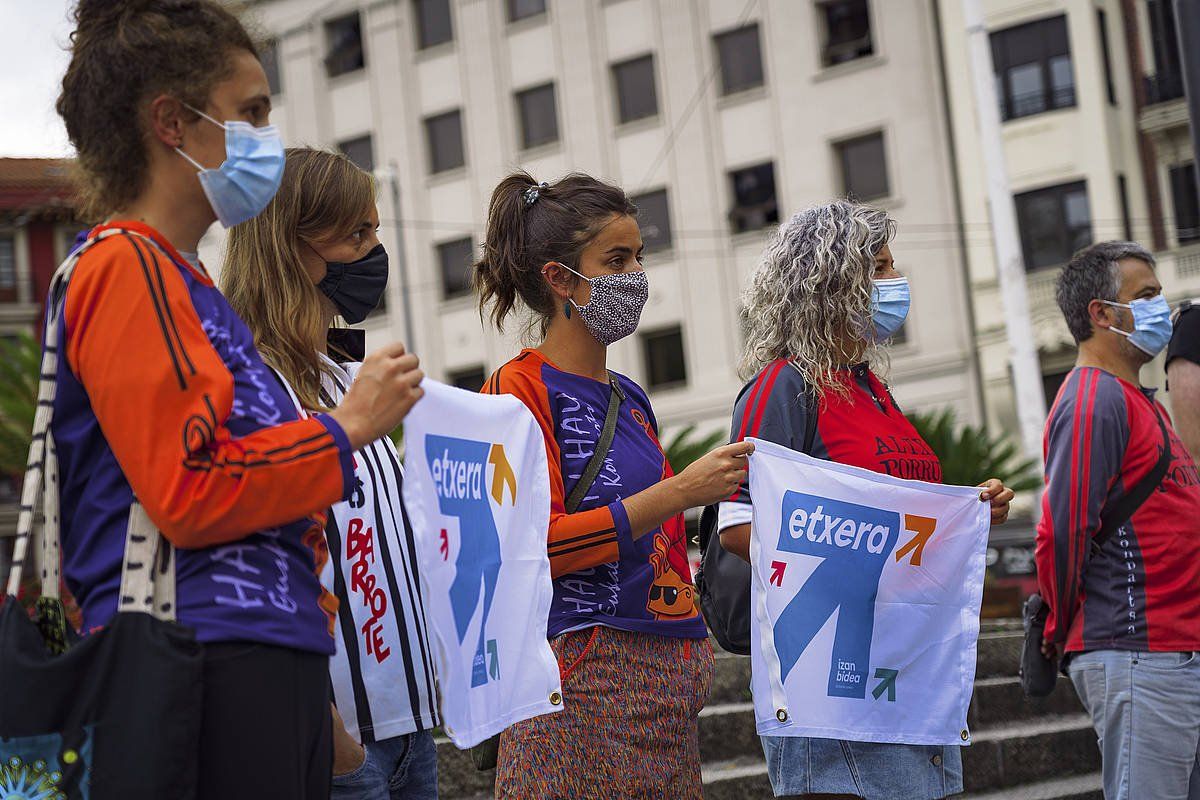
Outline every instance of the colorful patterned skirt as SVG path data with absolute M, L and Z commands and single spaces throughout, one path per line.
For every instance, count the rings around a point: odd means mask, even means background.
M 708 639 L 683 639 L 628 632 L 600 626 L 555 637 L 551 642 L 563 673 L 564 710 L 541 716 L 510 726 L 501 737 L 496 778 L 496 797 L 523 800 L 611 800 L 615 798 L 648 798 L 676 800 L 702 800 L 697 715 L 709 697 L 715 661 Z

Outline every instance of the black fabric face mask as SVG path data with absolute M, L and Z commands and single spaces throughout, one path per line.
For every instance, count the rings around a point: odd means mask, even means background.
M 327 274 L 317 285 L 318 289 L 332 301 L 345 321 L 351 324 L 360 322 L 379 305 L 386 287 L 388 276 L 388 256 L 383 245 L 378 243 L 364 258 L 351 262 L 327 262 Z

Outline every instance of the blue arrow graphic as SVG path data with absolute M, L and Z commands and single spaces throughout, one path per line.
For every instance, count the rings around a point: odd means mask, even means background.
M 489 663 L 489 673 L 492 679 L 498 680 L 500 676 L 498 657 L 498 649 L 496 639 L 487 640 L 487 652 L 490 658 Z

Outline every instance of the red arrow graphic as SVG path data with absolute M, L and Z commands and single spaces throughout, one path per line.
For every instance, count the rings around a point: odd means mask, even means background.
M 448 533 L 446 529 L 442 529 L 440 533 L 441 544 L 440 545 L 440 551 L 443 557 L 443 561 L 448 560 L 449 545 L 448 540 Z
M 783 578 L 787 566 L 787 562 L 777 561 L 773 561 L 771 565 L 772 571 L 770 578 L 770 583 L 780 587 L 782 587 Z

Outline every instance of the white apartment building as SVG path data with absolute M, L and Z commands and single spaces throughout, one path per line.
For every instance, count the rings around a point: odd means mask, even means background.
M 1006 161 L 1020 228 L 1034 328 L 1049 405 L 1075 358 L 1074 344 L 1054 300 L 1054 283 L 1060 268 L 1078 248 L 1107 239 L 1135 239 L 1156 251 L 1160 261 L 1159 275 L 1171 303 L 1200 294 L 1200 249 L 1189 245 L 1200 237 L 1187 118 L 1170 0 L 984 0 L 1001 110 Z M 1017 426 L 1008 363 L 1008 344 L 987 215 L 987 199 L 960 0 L 940 0 L 947 79 L 977 338 L 990 424 L 1011 430 Z M 1150 385 L 1164 385 L 1161 357 L 1143 376 Z
M 482 322 L 468 283 L 467 263 L 479 250 L 491 188 L 518 166 L 547 182 L 576 169 L 622 184 L 640 207 L 651 295 L 638 334 L 611 347 L 611 365 L 648 388 L 665 431 L 689 423 L 724 429 L 741 380 L 735 372 L 740 353 L 739 293 L 775 223 L 802 208 L 848 194 L 884 206 L 901 223 L 893 252 L 913 284 L 914 306 L 902 341 L 893 347 L 891 373 L 900 403 L 911 409 L 953 405 L 967 421 L 984 416 L 972 333 L 989 330 L 994 314 L 974 323 L 968 297 L 988 280 L 977 227 L 967 226 L 973 286 L 966 285 L 966 255 L 959 233 L 955 176 L 973 156 L 953 160 L 950 132 L 966 140 L 958 109 L 948 117 L 940 58 L 937 4 L 924 0 L 258 0 L 247 14 L 273 42 L 266 59 L 275 91 L 273 116 L 289 144 L 337 147 L 381 175 L 381 237 L 394 256 L 386 308 L 365 322 L 370 345 L 408 335 L 431 376 L 474 387 L 520 347 L 516 329 L 501 337 Z M 982 192 L 967 191 L 971 220 L 987 220 L 976 204 Z M 395 175 L 399 207 L 390 200 Z

